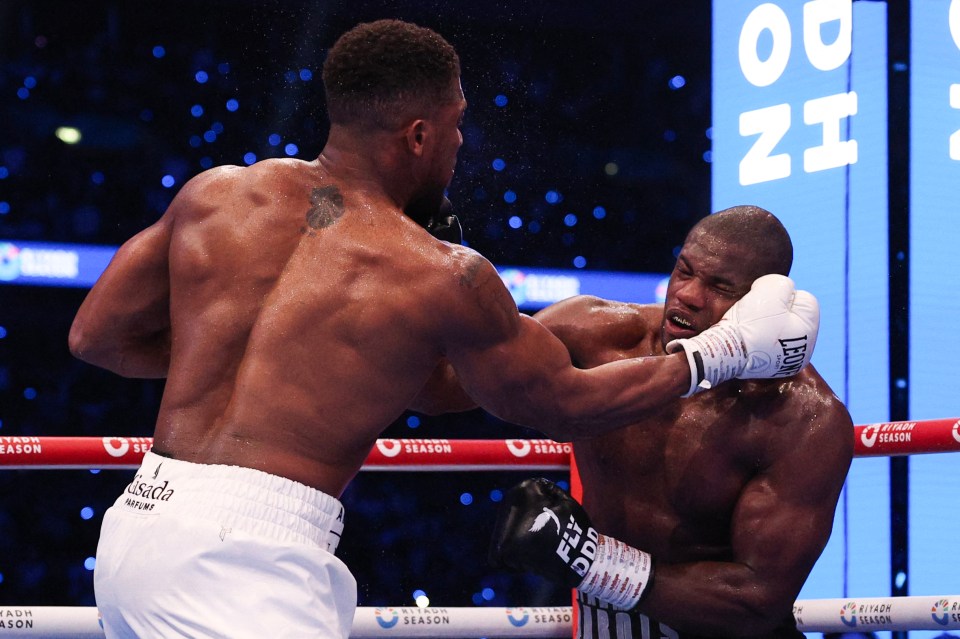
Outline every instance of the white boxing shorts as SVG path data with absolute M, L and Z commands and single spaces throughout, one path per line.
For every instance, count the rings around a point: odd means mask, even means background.
M 343 527 L 343 507 L 336 498 L 299 483 L 260 471 L 233 466 L 195 464 L 147 453 L 132 483 L 105 514 L 97 551 L 94 581 L 97 604 L 107 638 L 296 638 L 348 638 L 356 609 L 356 581 L 345 565 L 334 555 Z

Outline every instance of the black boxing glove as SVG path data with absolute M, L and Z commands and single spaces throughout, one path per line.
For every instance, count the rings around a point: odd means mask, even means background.
M 462 228 L 458 218 L 452 211 L 452 203 L 446 196 L 442 196 L 438 205 L 435 199 L 422 197 L 409 203 L 404 210 L 405 214 L 423 227 L 438 239 L 455 244 L 463 244 Z
M 453 244 L 463 244 L 463 234 L 461 225 L 457 216 L 452 213 L 452 202 L 445 196 L 444 196 L 440 207 L 434 216 L 432 216 L 425 228 L 436 238 Z
M 490 562 L 496 567 L 508 567 L 515 570 L 531 572 L 572 588 L 579 586 L 596 556 L 598 534 L 592 526 L 588 516 L 579 504 L 552 482 L 540 478 L 526 480 L 509 490 L 499 510 L 489 552 Z
M 626 610 L 634 608 L 648 589 L 654 572 L 650 555 L 609 537 L 598 534 L 581 505 L 553 482 L 540 478 L 526 480 L 507 492 L 495 524 L 489 552 L 490 563 L 494 566 L 533 573 L 586 594 L 595 596 L 617 608 Z

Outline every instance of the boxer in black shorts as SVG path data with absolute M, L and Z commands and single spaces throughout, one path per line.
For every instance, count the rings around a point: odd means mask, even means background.
M 583 488 L 582 509 L 558 488 L 543 480 L 527 482 L 512 490 L 501 513 L 492 547 L 494 561 L 548 576 L 578 588 L 580 615 L 579 636 L 585 639 L 738 637 L 801 638 L 792 617 L 792 604 L 830 536 L 836 504 L 852 458 L 854 432 L 848 411 L 812 366 L 805 366 L 796 376 L 783 380 L 736 380 L 710 392 L 672 401 L 628 428 L 573 442 Z M 625 358 L 662 355 L 671 343 L 692 338 L 716 321 L 746 293 L 754 279 L 765 273 L 789 273 L 793 249 L 786 230 L 772 214 L 758 207 L 739 206 L 704 218 L 689 232 L 670 278 L 664 305 L 635 305 L 582 296 L 561 302 L 535 315 L 567 345 L 575 364 L 586 369 Z M 545 509 L 552 511 L 565 528 L 534 524 Z M 784 341 L 783 359 L 800 361 L 797 343 Z

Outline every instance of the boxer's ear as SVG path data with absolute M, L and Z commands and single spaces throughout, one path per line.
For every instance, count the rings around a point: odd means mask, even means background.
M 421 157 L 424 153 L 425 143 L 427 139 L 427 126 L 425 120 L 419 119 L 413 121 L 404 128 L 404 137 L 408 151 L 417 157 Z

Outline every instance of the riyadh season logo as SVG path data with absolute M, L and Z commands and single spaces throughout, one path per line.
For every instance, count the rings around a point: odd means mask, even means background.
M 104 448 L 109 455 L 113 457 L 122 457 L 129 451 L 130 447 L 129 441 L 125 438 L 113 437 L 103 437 L 102 441 Z
M 861 441 L 865 447 L 870 448 L 875 444 L 880 431 L 880 424 L 872 424 L 865 427 L 861 433 Z
M 397 625 L 399 618 L 398 612 L 393 608 L 375 608 L 375 619 L 380 626 L 385 629 L 390 629 Z
M 387 458 L 393 458 L 400 454 L 402 450 L 402 445 L 400 441 L 393 439 L 378 439 L 376 445 L 377 449 Z
M 0 242 L 0 281 L 12 281 L 18 278 L 20 274 L 20 250 L 16 245 L 6 242 Z
M 514 269 L 505 269 L 500 275 L 501 279 L 513 298 L 515 302 L 518 306 L 523 305 L 526 301 L 526 294 L 524 284 L 526 276 L 522 271 Z
M 529 613 L 523 608 L 506 608 L 505 612 L 510 623 L 515 627 L 521 627 L 527 624 L 529 617 Z
M 946 599 L 942 599 L 934 603 L 931 610 L 931 616 L 934 622 L 942 626 L 946 626 L 949 622 L 949 615 L 947 611 L 949 606 L 949 601 Z
M 120 458 L 130 453 L 137 455 L 141 454 L 145 454 L 151 450 L 152 446 L 152 438 L 148 437 L 112 437 L 108 436 L 101 439 L 104 449 L 110 457 Z
M 510 453 L 516 457 L 522 458 L 528 455 L 531 451 L 532 447 L 530 441 L 524 440 L 507 439 L 505 442 Z
M 580 294 L 581 284 L 579 277 L 560 274 L 538 273 L 527 273 L 518 269 L 507 268 L 500 273 L 501 280 L 510 293 L 517 305 L 522 306 L 527 303 L 535 303 L 550 304 Z
M 856 615 L 857 605 L 855 601 L 849 601 L 841 607 L 840 616 L 843 624 L 850 627 L 857 627 L 857 617 Z

